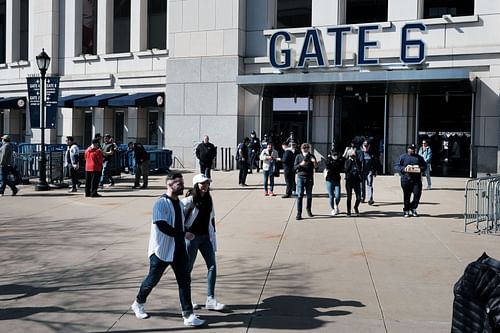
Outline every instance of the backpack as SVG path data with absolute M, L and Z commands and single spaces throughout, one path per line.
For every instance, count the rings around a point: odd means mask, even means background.
M 355 162 L 357 161 L 353 161 L 352 165 L 351 166 L 350 173 L 351 179 L 359 179 L 361 178 L 361 174 L 357 163 Z

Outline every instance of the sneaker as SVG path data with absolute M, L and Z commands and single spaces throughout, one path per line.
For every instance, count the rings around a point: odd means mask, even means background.
M 431 190 L 432 188 L 432 186 L 430 184 L 427 188 L 427 190 Z
M 331 210 L 331 216 L 335 216 L 337 213 L 335 209 Z
M 135 300 L 131 306 L 131 309 L 134 311 L 135 315 L 138 319 L 145 319 L 149 317 L 149 314 L 145 312 L 144 308 L 144 304 L 139 303 L 136 301 Z
M 207 310 L 210 310 L 221 311 L 225 309 L 225 304 L 219 303 L 215 298 L 211 297 L 207 297 L 206 304 L 205 306 Z
M 411 213 L 413 217 L 417 217 L 418 215 L 416 209 L 412 209 Z
M 335 209 L 335 211 L 337 215 L 340 214 L 340 210 L 337 206 Z
M 351 212 L 347 212 L 346 216 L 349 217 L 351 217 L 351 215 L 352 217 Z
M 314 216 L 311 210 L 307 210 L 307 213 L 308 217 L 313 217 Z
M 358 216 L 360 213 L 358 208 L 356 207 L 354 208 L 356 216 Z
M 190 326 L 195 327 L 202 326 L 205 324 L 205 320 L 203 320 L 199 318 L 193 313 L 187 317 L 183 317 L 185 327 L 186 326 Z
M 276 196 L 276 194 L 275 194 L 271 191 L 269 191 L 268 194 L 270 196 Z
M 411 215 L 409 215 L 409 211 L 404 211 L 404 213 L 403 217 L 407 218 Z
M 16 196 L 19 191 L 19 189 L 15 187 L 14 188 L 12 191 L 12 196 Z
M 286 195 L 283 195 L 280 197 L 285 198 L 289 198 L 292 196 L 288 195 L 284 194 Z
M 269 192 L 265 192 L 264 194 L 265 196 L 269 196 Z
M 70 193 L 77 192 L 77 189 L 75 188 L 71 189 L 67 192 Z
M 297 214 L 296 216 L 296 220 L 302 220 L 302 218 L 300 214 Z
M 202 308 L 201 307 L 200 305 L 196 303 L 192 303 L 193 310 L 197 310 Z
M 368 205 L 373 205 L 374 204 L 374 200 L 369 200 L 368 203 Z

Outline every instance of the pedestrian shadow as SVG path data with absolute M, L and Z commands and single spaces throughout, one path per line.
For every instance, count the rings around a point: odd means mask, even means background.
M 18 319 L 30 316 L 36 314 L 40 313 L 59 312 L 63 312 L 64 308 L 52 306 L 53 307 L 24 307 L 4 308 L 0 308 L 0 320 L 9 320 Z
M 43 293 L 49 293 L 54 292 L 60 289 L 57 287 L 33 287 L 28 285 L 10 284 L 0 285 L 0 301 L 18 300 L 23 298 L 30 297 Z

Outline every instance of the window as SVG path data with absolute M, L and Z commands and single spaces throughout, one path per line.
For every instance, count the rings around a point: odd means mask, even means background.
M 0 0 L 0 64 L 2 64 L 6 62 L 6 5 L 5 0 Z
M 160 127 L 159 118 L 159 112 L 155 110 L 151 110 L 150 112 L 149 110 L 148 129 L 148 144 L 151 145 L 158 145 L 159 141 L 159 125 Z
M 454 16 L 461 16 L 474 15 L 474 0 L 426 0 L 424 3 L 424 18 L 437 18 L 442 17 L 442 15 L 448 14 Z
M 28 48 L 29 34 L 28 36 L 29 30 L 29 0 L 20 0 L 20 29 L 19 60 L 28 60 Z
M 277 0 L 277 29 L 286 28 L 310 27 L 312 19 L 312 0 Z
M 388 13 L 388 0 L 346 0 L 345 15 L 346 20 L 345 24 L 356 24 L 376 22 L 383 22 L 387 21 Z
M 87 147 L 90 145 L 93 138 L 93 114 L 91 110 L 87 110 L 85 111 L 84 112 L 84 125 L 83 142 L 81 143 L 81 147 Z
M 124 138 L 125 118 L 125 114 L 123 110 L 121 110 L 115 112 L 115 134 L 114 138 L 116 144 L 120 144 L 124 142 Z
M 131 4 L 130 0 L 114 0 L 113 41 L 113 53 L 130 52 L 130 24 Z
M 0 110 L 0 131 L 1 133 L 5 133 L 4 124 L 4 111 L 2 110 Z
M 91 54 L 95 55 L 97 52 L 97 0 L 83 0 L 82 17 L 82 54 Z
M 148 0 L 148 49 L 166 49 L 166 22 L 167 16 L 166 17 L 167 4 L 166 6 L 167 1 L 163 0 Z

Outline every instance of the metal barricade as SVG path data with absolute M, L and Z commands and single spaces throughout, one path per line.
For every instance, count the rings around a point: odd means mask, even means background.
M 220 167 L 219 169 L 223 171 L 227 171 L 234 170 L 235 166 L 235 157 L 232 153 L 232 151 L 231 147 L 221 147 L 220 149 L 221 153 L 220 154 L 220 158 L 215 157 L 217 162 L 216 167 L 220 161 Z
M 488 176 L 475 179 L 467 180 L 465 187 L 465 201 L 464 224 L 464 229 L 467 233 L 467 227 L 474 223 L 475 227 L 474 233 L 497 233 L 500 228 L 500 176 Z

